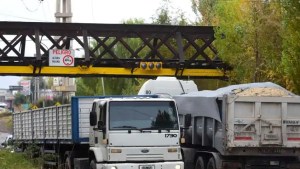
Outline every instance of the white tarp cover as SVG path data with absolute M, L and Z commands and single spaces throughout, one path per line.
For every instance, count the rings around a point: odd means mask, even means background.
M 236 90 L 241 91 L 252 88 L 260 88 L 264 87 L 269 88 L 274 88 L 282 90 L 286 92 L 288 96 L 297 96 L 280 86 L 276 84 L 269 82 L 264 82 L 262 83 L 252 83 L 236 85 L 233 85 L 217 89 L 218 90 L 207 90 L 195 92 L 192 92 L 187 94 L 174 96 L 174 98 L 176 101 L 178 108 L 179 114 L 192 114 L 192 116 L 203 116 L 212 118 L 221 121 L 219 110 L 216 100 L 219 97 L 223 97 L 224 95 L 231 94 L 236 94 Z

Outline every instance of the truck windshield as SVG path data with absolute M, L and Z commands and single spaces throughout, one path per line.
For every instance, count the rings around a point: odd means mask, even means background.
M 129 101 L 125 102 L 119 101 L 111 101 L 109 107 L 109 126 L 110 130 L 153 130 L 167 130 L 178 129 L 178 119 L 174 101 Z

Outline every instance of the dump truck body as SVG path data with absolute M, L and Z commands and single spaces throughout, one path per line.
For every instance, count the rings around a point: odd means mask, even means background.
M 297 159 L 300 154 L 300 97 L 295 95 L 276 85 L 271 83 L 258 83 L 256 84 L 250 84 L 231 86 L 219 89 L 215 91 L 205 91 L 195 92 L 184 95 L 174 96 L 178 106 L 181 124 L 185 127 L 182 134 L 185 138 L 185 142 L 182 146 L 187 162 L 195 164 L 198 157 L 208 160 L 213 157 L 218 168 L 235 168 L 250 166 L 258 167 L 259 161 L 267 161 L 260 165 L 265 168 L 272 167 L 288 167 L 292 163 L 298 163 Z M 251 89 L 253 91 L 246 93 L 246 89 Z M 262 92 L 269 89 L 269 94 Z M 260 92 L 253 92 L 254 88 Z

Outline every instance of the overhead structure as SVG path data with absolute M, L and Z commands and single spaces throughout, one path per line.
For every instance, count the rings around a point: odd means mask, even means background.
M 213 27 L 189 26 L 151 25 L 106 24 L 61 23 L 21 22 L 0 22 L 0 75 L 33 76 L 63 76 L 68 77 L 91 76 L 113 76 L 136 77 L 175 76 L 181 78 L 226 78 L 226 73 L 230 67 L 217 57 L 217 51 L 212 45 L 214 39 L 214 32 Z M 59 59 L 54 63 L 53 59 L 58 58 L 52 52 L 68 55 L 66 61 Z M 72 49 L 69 48 L 72 39 Z M 54 64 L 60 61 L 64 64 Z M 57 48 L 63 50 L 57 52 Z M 66 53 L 63 49 L 69 49 Z

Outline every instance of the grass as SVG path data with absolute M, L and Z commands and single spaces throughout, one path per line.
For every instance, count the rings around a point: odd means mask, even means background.
M 10 150 L 6 149 L 2 149 L 1 151 L 0 149 L 0 168 L 3 169 L 39 169 L 40 167 L 39 162 L 28 158 L 24 153 L 11 153 Z
M 30 159 L 26 154 L 27 153 L 15 153 L 17 152 L 12 153 L 10 149 L 0 149 L 0 169 L 40 169 L 40 165 L 41 166 L 38 158 L 34 159 Z M 0 118 L 2 123 L 4 123 L 7 128 L 12 128 L 12 113 L 8 112 L 0 112 Z
M 4 112 L 0 112 L 0 119 L 2 117 L 11 116 L 13 114 L 7 111 Z

